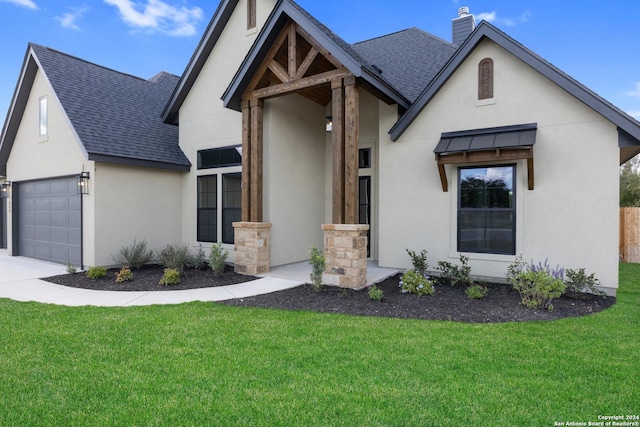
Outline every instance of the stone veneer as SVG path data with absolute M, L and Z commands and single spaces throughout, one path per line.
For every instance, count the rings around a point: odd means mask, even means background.
M 323 224 L 322 228 L 324 233 L 324 246 L 325 266 L 324 283 L 352 289 L 362 288 L 366 285 L 367 267 L 367 233 L 370 225 L 348 224 Z
M 250 275 L 264 274 L 270 271 L 270 243 L 271 223 L 245 222 L 233 222 L 235 243 L 234 246 L 234 256 L 235 272 Z

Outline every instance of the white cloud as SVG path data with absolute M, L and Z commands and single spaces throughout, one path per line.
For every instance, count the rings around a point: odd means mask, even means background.
M 38 9 L 38 7 L 34 1 L 30 0 L 0 0 L 6 2 L 26 7 L 32 9 Z
M 77 20 L 81 18 L 86 11 L 90 10 L 87 8 L 70 8 L 71 11 L 63 14 L 60 16 L 54 18 L 59 21 L 63 27 L 72 29 L 76 30 L 80 30 L 80 27 L 76 24 Z
M 203 17 L 203 11 L 198 7 L 188 8 L 183 6 L 178 8 L 161 0 L 146 0 L 145 3 L 137 3 L 132 0 L 104 0 L 105 3 L 117 7 L 124 22 L 133 27 L 153 32 L 157 31 L 167 33 L 176 36 L 190 36 L 196 33 L 195 24 Z
M 628 97 L 629 96 L 636 97 L 640 97 L 640 82 L 635 82 L 634 85 L 634 90 L 627 92 Z
M 516 17 L 512 17 L 502 18 L 498 16 L 496 10 L 491 12 L 484 12 L 475 15 L 476 20 L 479 21 L 484 20 L 490 23 L 495 24 L 502 24 L 506 26 L 512 27 L 517 25 L 528 21 L 532 14 L 530 11 L 523 12 L 520 16 Z

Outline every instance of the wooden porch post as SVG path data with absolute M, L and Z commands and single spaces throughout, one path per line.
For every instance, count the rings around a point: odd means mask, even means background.
M 242 185 L 241 183 L 242 192 L 241 218 L 242 222 L 250 222 L 251 203 L 251 115 L 250 102 L 243 100 L 242 105 Z
M 333 131 L 332 135 L 333 149 L 333 215 L 332 219 L 334 224 L 344 224 L 345 201 L 344 194 L 345 187 L 344 184 L 345 163 L 344 140 L 344 89 L 342 79 L 332 81 L 331 85 L 332 89 L 332 111 Z
M 263 222 L 263 113 L 264 101 L 261 99 L 251 99 L 250 104 L 251 108 L 250 121 L 251 126 L 250 137 L 250 156 L 251 160 L 250 171 L 250 222 Z
M 359 224 L 359 200 L 358 154 L 359 144 L 359 92 L 354 75 L 344 79 L 345 91 L 344 129 L 345 135 L 344 173 L 345 187 L 345 193 L 344 198 L 345 202 L 345 224 Z

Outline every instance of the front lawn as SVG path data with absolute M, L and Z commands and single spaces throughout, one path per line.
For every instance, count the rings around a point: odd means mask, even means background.
M 640 415 L 640 265 L 622 264 L 617 304 L 601 313 L 585 317 L 546 322 L 487 324 L 464 324 L 452 322 L 391 319 L 230 307 L 209 303 L 127 308 L 64 307 L 0 300 L 0 426 L 59 425 L 160 425 L 183 426 L 217 425 L 270 426 L 313 425 L 526 426 L 552 426 L 556 423 L 598 421 L 598 415 Z

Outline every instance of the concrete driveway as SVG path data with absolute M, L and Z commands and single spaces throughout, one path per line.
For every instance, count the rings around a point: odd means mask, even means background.
M 32 259 L 24 257 L 10 257 L 6 249 L 0 249 L 0 284 L 23 281 L 31 279 L 38 279 L 67 273 L 65 266 Z

